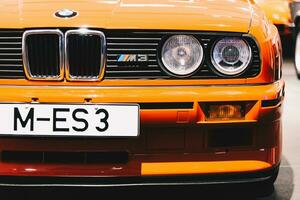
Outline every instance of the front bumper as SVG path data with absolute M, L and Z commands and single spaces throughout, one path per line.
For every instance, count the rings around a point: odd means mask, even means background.
M 215 102 L 235 102 L 240 101 L 251 102 L 255 102 L 254 106 L 246 115 L 244 120 L 237 121 L 237 123 L 253 122 L 257 122 L 262 120 L 264 116 L 260 116 L 269 109 L 261 106 L 263 101 L 271 101 L 280 99 L 284 93 L 284 81 L 279 81 L 272 84 L 258 85 L 224 85 L 202 86 L 178 86 L 146 87 L 128 87 L 124 86 L 120 87 L 70 87 L 44 86 L 0 86 L 0 103 L 120 103 L 137 103 L 141 105 L 141 122 L 143 125 L 150 124 L 170 125 L 181 124 L 197 125 L 210 123 L 205 120 L 204 114 L 200 107 L 200 103 Z M 233 123 L 232 121 L 226 122 L 218 122 L 216 121 L 212 123 Z
M 5 177 L 96 177 L 100 178 L 107 177 L 118 177 L 122 178 L 135 177 L 145 178 L 154 177 L 166 177 L 171 178 L 180 175 L 207 175 L 211 176 L 226 174 L 252 173 L 271 169 L 279 164 L 281 157 L 281 120 L 282 104 L 284 93 L 284 81 L 279 81 L 272 84 L 260 85 L 235 85 L 195 86 L 129 87 L 62 87 L 0 86 L 0 102 L 7 103 L 13 102 L 24 103 L 137 103 L 141 105 L 140 115 L 141 119 L 141 135 L 136 138 L 77 138 L 15 137 L 6 136 L 0 138 L 0 152 L 7 152 L 36 152 L 42 152 L 43 157 L 52 152 L 70 152 L 74 153 L 87 152 L 128 152 L 128 160 L 120 163 L 117 159 L 106 163 L 87 163 L 83 162 L 69 163 L 62 160 L 48 163 L 46 159 L 21 161 L 17 159 L 7 161 L 2 159 L 0 163 L 0 176 Z M 207 121 L 201 104 L 209 102 L 236 102 L 240 101 L 251 102 L 252 106 L 247 112 L 244 118 L 240 120 L 218 121 Z M 250 131 L 250 135 L 245 144 L 230 143 L 218 145 L 210 142 L 210 135 L 216 130 L 235 131 L 240 134 Z
M 278 174 L 279 170 L 279 165 L 272 168 L 258 172 L 242 173 L 237 174 L 209 175 L 199 175 L 179 176 L 169 177 L 165 176 L 151 177 L 113 177 L 108 178 L 106 177 L 102 178 L 96 177 L 32 177 L 6 176 L 0 177 L 0 187 L 36 187 L 38 188 L 43 187 L 100 187 L 106 188 L 113 187 L 123 187 L 127 188 L 132 187 L 136 187 L 169 186 L 175 186 L 173 187 L 182 186 L 213 185 L 234 184 L 251 184 L 270 183 L 274 182 Z

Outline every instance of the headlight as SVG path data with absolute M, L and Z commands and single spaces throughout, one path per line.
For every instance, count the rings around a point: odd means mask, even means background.
M 215 44 L 215 45 L 213 49 L 212 58 L 212 62 L 216 70 L 222 74 L 227 75 L 237 75 L 243 72 L 248 66 L 251 59 L 251 50 L 248 44 L 243 40 L 239 38 L 225 38 L 220 40 Z
M 195 37 L 187 35 L 174 35 L 169 38 L 164 44 L 162 48 L 162 61 L 165 69 L 173 75 L 178 76 L 188 76 L 192 74 L 198 70 L 203 59 L 203 49 L 199 41 Z

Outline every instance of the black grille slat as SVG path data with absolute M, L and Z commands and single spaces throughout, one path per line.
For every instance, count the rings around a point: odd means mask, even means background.
M 84 164 L 105 164 L 118 163 L 122 164 L 127 163 L 129 159 L 129 155 L 127 151 L 97 152 L 55 152 L 29 151 L 1 151 L 1 161 L 7 163 L 12 163 L 10 162 L 17 163 L 56 163 L 73 164 L 77 163 Z
M 24 78 L 24 74 L 22 56 L 22 37 L 23 31 L 13 30 L 0 30 L 0 79 L 5 78 Z
M 25 41 L 26 45 L 27 58 L 28 62 L 27 65 L 30 76 L 34 78 L 51 78 L 58 77 L 60 74 L 60 36 L 56 34 L 28 34 Z
M 102 39 L 99 35 L 82 34 L 78 33 L 71 34 L 67 36 L 67 50 L 68 58 L 67 58 L 69 69 L 69 73 L 71 78 L 78 79 L 95 79 L 99 78 L 100 74 L 101 66 L 102 53 L 101 49 L 103 44 Z
M 212 66 L 209 53 L 211 47 L 217 39 L 227 36 L 233 36 L 242 37 L 242 34 L 228 33 L 183 32 L 169 31 L 146 31 L 114 30 L 102 30 L 106 37 L 107 62 L 105 75 L 104 79 L 175 79 L 162 70 L 158 56 L 161 45 L 169 36 L 176 34 L 191 34 L 198 38 L 204 48 L 206 54 L 205 59 L 200 70 L 189 79 L 209 79 L 232 78 L 245 78 L 257 76 L 261 70 L 261 62 L 258 48 L 254 40 L 249 37 L 244 37 L 251 47 L 253 54 L 249 69 L 244 73 L 236 77 L 223 77 L 215 73 Z M 25 78 L 22 57 L 22 36 L 25 30 L 16 30 L 2 29 L 0 32 L 0 78 Z M 90 79 L 99 74 L 100 66 L 100 60 L 92 59 L 98 56 L 93 49 L 100 50 L 101 44 L 85 40 L 83 41 L 78 41 L 76 49 L 81 49 L 74 57 L 74 63 L 79 63 L 79 66 L 74 65 L 70 66 L 75 68 L 72 72 L 75 77 Z M 143 54 L 148 56 L 148 61 L 144 62 L 140 61 L 134 62 L 119 62 L 118 59 L 121 54 Z M 41 67 L 42 63 L 35 57 L 32 62 L 39 67 L 33 70 L 39 76 L 47 75 L 52 76 L 56 76 L 59 71 L 46 67 Z M 45 63 L 59 63 L 59 57 L 50 50 L 44 60 Z M 46 41 L 48 49 L 57 49 L 57 45 L 49 40 Z M 43 52 L 43 51 L 32 52 L 33 56 Z M 68 31 L 68 29 L 61 29 L 62 33 Z M 43 42 L 39 42 L 39 46 L 43 46 Z M 56 59 L 52 59 L 46 60 L 51 57 Z M 97 67 L 88 67 L 90 66 L 99 66 Z
M 107 64 L 105 78 L 108 79 L 138 79 L 142 78 L 159 79 L 174 79 L 174 77 L 170 76 L 162 69 L 158 59 L 159 55 L 159 49 L 164 40 L 170 36 L 176 34 L 182 34 L 177 32 L 141 32 L 109 31 L 106 33 L 107 37 Z M 226 77 L 216 74 L 210 59 L 210 55 L 211 49 L 216 40 L 229 35 L 215 34 L 210 34 L 198 32 L 198 33 L 193 34 L 201 43 L 205 52 L 205 59 L 199 71 L 188 79 L 206 79 L 235 78 L 233 77 Z M 252 61 L 248 70 L 237 78 L 255 77 L 260 71 L 260 67 L 261 63 L 258 48 L 253 40 L 250 38 L 244 37 L 250 45 L 254 54 Z M 123 61 L 117 60 L 122 55 L 137 55 L 135 54 L 147 55 L 149 61 L 145 62 L 138 61 L 134 62 Z M 153 67 L 157 67 L 159 71 L 153 72 Z M 241 38 L 241 35 L 237 36 Z
M 120 35 L 116 32 L 115 35 L 107 35 L 107 62 L 105 78 L 115 78 L 134 79 L 138 77 L 141 78 L 147 78 L 151 79 L 159 77 L 160 78 L 169 78 L 162 71 L 158 64 L 157 57 L 157 50 L 162 39 L 162 35 L 138 35 L 125 33 L 124 35 Z M 122 54 L 133 55 L 137 54 L 142 55 L 146 55 L 148 60 L 147 62 L 141 61 L 130 62 L 122 61 L 117 61 Z

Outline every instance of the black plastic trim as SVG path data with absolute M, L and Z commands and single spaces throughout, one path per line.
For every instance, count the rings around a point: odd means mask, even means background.
M 139 103 L 140 107 L 140 109 L 144 110 L 149 109 L 193 109 L 193 102 L 166 102 L 162 103 Z
M 262 100 L 262 107 L 272 107 L 276 106 L 280 104 L 282 100 L 282 97 L 279 97 L 279 98 L 271 100 Z

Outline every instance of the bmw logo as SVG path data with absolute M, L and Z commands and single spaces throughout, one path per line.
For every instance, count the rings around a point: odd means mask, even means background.
M 57 17 L 64 18 L 69 18 L 73 17 L 77 15 L 77 12 L 74 11 L 69 9 L 63 9 L 58 11 L 55 13 L 56 18 Z

